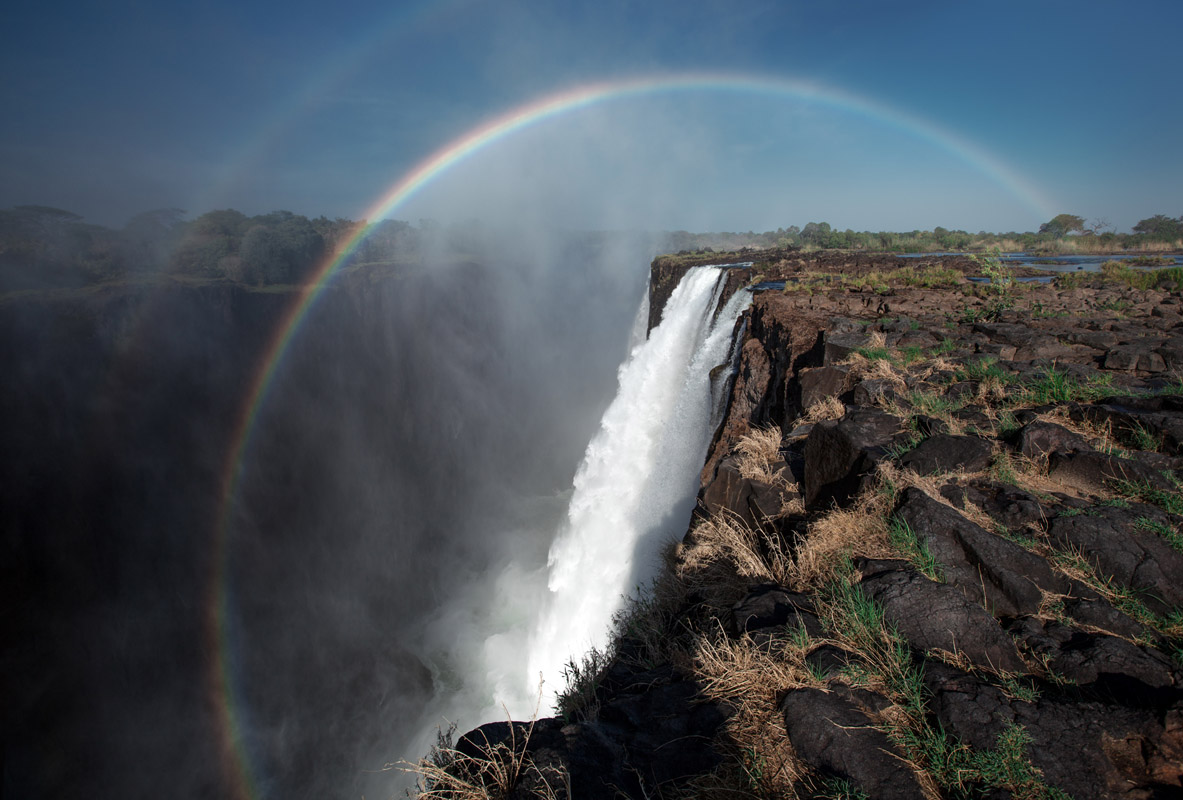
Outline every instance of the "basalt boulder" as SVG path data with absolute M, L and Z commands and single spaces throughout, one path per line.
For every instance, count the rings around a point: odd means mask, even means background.
M 875 728 L 875 721 L 850 700 L 818 689 L 802 688 L 788 692 L 781 704 L 786 729 L 795 753 L 803 760 L 824 774 L 846 780 L 867 796 L 883 800 L 920 800 L 925 796 L 915 774 L 908 768 L 904 756 L 891 742 L 885 734 Z

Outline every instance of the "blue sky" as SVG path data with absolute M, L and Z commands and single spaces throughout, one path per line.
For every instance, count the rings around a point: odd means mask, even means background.
M 180 206 L 192 215 L 223 206 L 254 214 L 281 208 L 309 215 L 360 217 L 393 184 L 434 152 L 509 110 L 588 83 L 694 72 L 813 84 L 821 95 L 703 89 L 612 99 L 550 118 L 477 151 L 392 211 L 397 218 L 455 220 L 511 215 L 562 226 L 760 230 L 824 220 L 839 228 L 1032 230 L 1059 211 L 1108 220 L 1119 231 L 1154 213 L 1183 214 L 1183 107 L 1179 93 L 1178 33 L 1183 27 L 1183 3 L 1173 2 L 749 2 L 571 2 L 456 0 L 429 2 L 209 2 L 178 4 L 133 0 L 47 4 L 19 0 L 6 6 L 2 45 L 4 122 L 0 127 L 0 206 L 33 203 L 68 208 L 97 223 L 118 225 L 143 209 Z M 835 96 L 867 102 L 859 108 L 826 100 Z

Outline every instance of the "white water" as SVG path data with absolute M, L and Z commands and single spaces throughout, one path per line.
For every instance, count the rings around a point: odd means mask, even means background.
M 661 545 L 666 539 L 683 534 L 692 509 L 700 470 L 712 435 L 712 391 L 710 371 L 728 358 L 735 320 L 751 299 L 747 292 L 737 292 L 712 323 L 712 317 L 723 287 L 725 271 L 711 266 L 690 270 L 668 299 L 661 321 L 646 340 L 637 344 L 620 370 L 618 395 L 608 408 L 576 474 L 566 523 L 550 547 L 547 585 L 528 647 L 525 690 L 537 697 L 539 675 L 543 676 L 542 709 L 550 708 L 563 685 L 562 671 L 567 662 L 606 645 L 612 618 L 635 587 L 653 574 Z

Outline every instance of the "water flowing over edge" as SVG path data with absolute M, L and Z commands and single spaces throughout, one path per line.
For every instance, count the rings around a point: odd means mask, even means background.
M 698 476 L 713 430 L 715 411 L 724 394 L 717 381 L 712 388 L 712 370 L 730 361 L 735 320 L 751 300 L 747 292 L 737 292 L 716 316 L 727 270 L 716 267 L 700 267 L 689 270 L 669 297 L 660 322 L 647 339 L 636 345 L 620 369 L 618 394 L 608 408 L 576 474 L 567 519 L 550 548 L 546 591 L 527 650 L 526 689 L 537 698 L 539 675 L 542 679 L 541 708 L 551 708 L 563 684 L 563 669 L 568 662 L 607 644 L 611 620 L 634 588 L 647 582 L 655 570 L 658 552 L 665 539 L 682 534 L 695 500 Z

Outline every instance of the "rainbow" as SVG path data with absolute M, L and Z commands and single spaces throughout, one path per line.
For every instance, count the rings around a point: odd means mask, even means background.
M 476 127 L 428 156 L 400 179 L 362 215 L 365 220 L 380 221 L 390 215 L 438 177 L 495 143 L 547 120 L 605 102 L 657 93 L 722 91 L 798 99 L 860 115 L 893 126 L 929 142 L 979 169 L 1045 218 L 1055 215 L 1050 203 L 1036 189 L 997 158 L 975 144 L 931 122 L 850 93 L 804 81 L 735 75 L 701 74 L 678 74 L 591 83 L 552 94 L 512 109 Z M 309 310 L 336 272 L 354 254 L 373 225 L 363 225 L 328 257 L 299 291 L 263 351 L 259 365 L 245 395 L 222 472 L 220 506 L 214 538 L 214 571 L 207 617 L 208 644 L 213 655 L 210 683 L 213 704 L 220 719 L 223 752 L 236 787 L 236 796 L 247 800 L 258 796 L 256 779 L 245 747 L 243 707 L 235 690 L 228 628 L 230 613 L 226 569 L 228 533 L 236 499 L 236 489 L 252 432 L 280 364 Z

